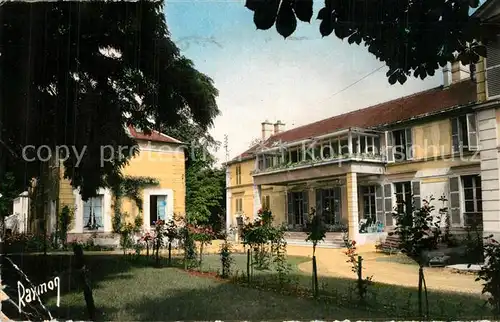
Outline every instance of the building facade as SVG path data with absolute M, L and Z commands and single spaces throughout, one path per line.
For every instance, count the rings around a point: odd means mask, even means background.
M 489 59 L 482 59 L 473 70 L 456 62 L 443 70 L 444 82 L 442 86 L 408 96 L 285 131 L 280 121 L 273 125 L 267 121 L 262 123 L 262 141 L 227 163 L 227 227 L 237 226 L 239 216 L 253 220 L 259 208 L 268 208 L 273 212 L 275 224 L 284 224 L 290 232 L 303 232 L 313 212 L 321 216 L 332 233 L 347 228 L 350 238 L 362 243 L 375 242 L 394 228 L 395 221 L 392 215 L 395 208 L 411 201 L 417 208 L 426 201 L 435 207 L 434 214 L 438 215 L 440 208 L 447 207 L 450 230 L 458 232 L 471 225 L 483 226 L 484 234 L 500 234 L 499 148 L 500 128 L 500 42 L 487 44 Z M 483 7 L 476 14 L 485 15 L 490 12 Z
M 142 212 L 135 202 L 125 197 L 121 198 L 120 208 L 126 222 L 133 222 L 136 216 L 142 216 L 143 222 L 143 229 L 148 230 L 154 227 L 154 222 L 160 219 L 167 220 L 173 218 L 174 214 L 185 215 L 185 148 L 182 142 L 165 134 L 154 131 L 149 135 L 131 127 L 127 127 L 128 134 L 137 141 L 139 153 L 129 161 L 128 165 L 122 170 L 122 175 L 130 177 L 146 177 L 156 179 L 159 184 L 146 187 L 141 191 L 142 205 Z M 107 188 L 101 188 L 95 197 L 83 200 L 78 190 L 72 187 L 70 181 L 63 176 L 64 170 L 62 166 L 52 164 L 51 170 L 45 181 L 51 183 L 44 186 L 44 217 L 37 218 L 30 216 L 31 231 L 41 233 L 45 228 L 48 234 L 55 232 L 57 228 L 56 219 L 58 215 L 66 205 L 74 212 L 74 218 L 68 236 L 68 240 L 84 240 L 93 235 L 97 234 L 99 238 L 114 238 L 112 222 L 116 205 L 116 199 L 111 190 Z

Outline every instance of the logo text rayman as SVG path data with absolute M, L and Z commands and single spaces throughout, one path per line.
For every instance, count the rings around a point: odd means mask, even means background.
M 47 283 L 44 283 L 34 287 L 28 288 L 24 287 L 21 282 L 17 281 L 18 291 L 18 297 L 19 295 L 18 306 L 19 312 L 21 313 L 22 308 L 26 306 L 26 304 L 36 300 L 41 295 L 45 293 L 49 290 L 54 290 L 54 288 L 57 288 L 57 307 L 61 306 L 60 305 L 60 277 L 56 277 Z

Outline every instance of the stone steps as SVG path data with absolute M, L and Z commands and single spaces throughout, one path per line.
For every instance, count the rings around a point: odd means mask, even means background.
M 343 248 L 344 246 L 343 242 L 325 241 L 318 243 L 317 248 Z M 287 245 L 293 246 L 297 246 L 312 247 L 313 243 L 312 242 L 308 242 L 304 240 L 291 239 L 287 239 Z

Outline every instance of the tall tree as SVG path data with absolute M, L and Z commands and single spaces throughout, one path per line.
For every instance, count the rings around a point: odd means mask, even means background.
M 225 171 L 215 166 L 216 159 L 210 150 L 216 150 L 220 144 L 206 131 L 202 128 L 198 126 L 190 119 L 189 115 L 184 115 L 184 120 L 174 127 L 165 128 L 165 132 L 179 139 L 185 143 L 186 161 L 186 213 L 188 221 L 212 225 L 217 232 L 221 229 L 221 217 L 225 212 Z
M 215 99 L 218 93 L 209 77 L 197 71 L 190 60 L 184 57 L 169 36 L 163 11 L 163 2 L 139 1 L 135 2 L 53 2 L 39 3 L 7 2 L 0 5 L 0 92 L 0 173 L 13 170 L 20 186 L 27 185 L 30 178 L 40 175 L 42 167 L 39 156 L 24 153 L 23 147 L 47 145 L 53 153 L 56 145 L 70 146 L 70 153 L 64 161 L 65 176 L 70 179 L 73 186 L 80 188 L 84 200 L 94 195 L 99 187 L 109 185 L 119 180 L 122 168 L 132 156 L 126 149 L 120 154 L 120 147 L 134 148 L 136 142 L 127 136 L 123 124 L 135 125 L 146 131 L 177 125 L 186 115 L 204 132 L 213 125 L 213 118 L 219 114 Z M 85 152 L 80 160 L 78 154 Z
M 388 79 L 391 84 L 398 82 L 404 84 L 409 76 L 424 78 L 435 75 L 435 71 L 449 62 L 459 59 L 463 64 L 476 63 L 480 56 L 486 57 L 486 49 L 478 41 L 486 42 L 493 34 L 498 32 L 498 25 L 482 24 L 479 20 L 471 18 L 469 14 L 470 9 L 479 7 L 479 0 L 382 0 L 325 0 L 325 6 L 317 13 L 317 19 L 321 20 L 319 29 L 323 38 L 333 33 L 338 39 L 347 39 L 349 44 L 363 45 L 375 56 L 389 67 L 387 74 Z M 297 21 L 310 22 L 313 16 L 313 0 L 246 0 L 246 7 L 254 12 L 253 19 L 257 29 L 268 30 L 275 24 L 278 33 L 285 38 L 293 34 L 297 26 Z

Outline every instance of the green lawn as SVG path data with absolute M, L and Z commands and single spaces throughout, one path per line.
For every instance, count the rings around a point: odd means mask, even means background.
M 405 319 L 416 318 L 416 289 L 377 284 L 371 287 L 367 307 L 357 305 L 356 295 L 352 288 L 355 283 L 351 280 L 336 278 L 320 278 L 322 299 L 314 300 L 306 296 L 286 295 L 268 289 L 275 289 L 276 279 L 274 272 L 256 272 L 253 280 L 260 288 L 250 287 L 206 277 L 197 277 L 174 267 L 154 268 L 143 261 L 126 260 L 122 255 L 94 254 L 87 256 L 94 290 L 94 297 L 100 320 L 253 320 L 370 319 Z M 431 292 L 429 298 L 431 319 L 454 319 L 458 320 L 486 318 L 487 309 L 480 307 L 484 302 L 475 296 Z M 42 300 L 48 304 L 52 313 L 56 318 L 78 320 L 87 319 L 83 295 L 75 279 L 67 274 L 61 278 L 62 289 L 61 308 L 55 307 L 54 291 L 49 296 L 42 296 Z M 14 259 L 36 283 L 49 280 L 52 275 L 40 271 L 42 256 L 26 256 Z M 310 288 L 311 276 L 300 273 L 295 265 L 308 260 L 304 258 L 289 257 L 292 266 L 290 290 Z M 47 272 L 66 272 L 70 264 L 70 256 L 58 255 L 51 255 L 45 265 Z M 206 255 L 203 267 L 204 271 L 217 271 L 221 265 L 217 255 Z M 234 255 L 236 269 L 246 272 L 246 255 Z

